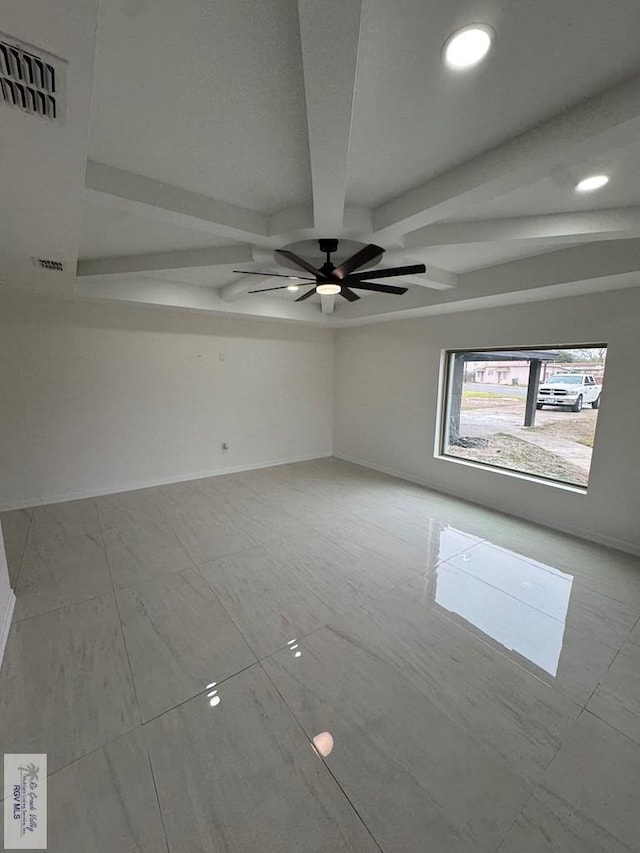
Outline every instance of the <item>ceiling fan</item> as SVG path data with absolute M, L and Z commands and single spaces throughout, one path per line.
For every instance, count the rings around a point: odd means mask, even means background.
M 409 288 L 375 283 L 367 280 L 398 276 L 418 274 L 426 272 L 426 266 L 422 264 L 374 270 L 367 272 L 354 272 L 360 268 L 380 258 L 385 250 L 373 244 L 369 244 L 357 252 L 336 268 L 331 261 L 331 255 L 337 251 L 339 241 L 335 239 L 319 239 L 320 251 L 326 255 L 326 262 L 318 270 L 310 263 L 289 250 L 282 249 L 274 250 L 314 277 L 295 277 L 302 280 L 315 281 L 315 285 L 294 301 L 304 301 L 316 293 L 323 295 L 341 295 L 351 303 L 361 298 L 354 289 L 401 295 L 405 294 Z M 235 270 L 233 272 L 257 275 L 291 278 L 292 277 L 272 273 Z M 255 293 L 284 289 L 292 285 L 279 286 L 253 290 L 248 292 Z

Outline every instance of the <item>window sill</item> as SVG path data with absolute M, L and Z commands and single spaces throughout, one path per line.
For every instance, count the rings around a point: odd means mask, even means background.
M 433 455 L 436 460 L 440 460 L 479 470 L 486 471 L 519 480 L 550 487 L 574 494 L 584 496 L 587 494 L 587 487 L 560 482 L 542 477 L 498 467 L 485 463 L 480 463 L 460 458 L 450 455 L 442 453 L 437 453 Z

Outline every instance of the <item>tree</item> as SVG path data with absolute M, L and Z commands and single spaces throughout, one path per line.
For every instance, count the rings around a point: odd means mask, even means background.
M 605 345 L 601 347 L 565 350 L 560 351 L 560 355 L 555 361 L 567 361 L 605 362 L 607 349 Z M 570 356 L 565 358 L 564 356 Z

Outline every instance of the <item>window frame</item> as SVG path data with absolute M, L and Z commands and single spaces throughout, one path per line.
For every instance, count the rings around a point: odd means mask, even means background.
M 610 344 L 602 342 L 597 343 L 555 344 L 486 347 L 486 346 L 445 349 L 441 350 L 440 388 L 438 396 L 436 433 L 435 438 L 434 457 L 437 459 L 499 474 L 506 476 L 565 490 L 580 495 L 586 495 L 589 487 L 594 446 L 586 485 L 571 483 L 542 475 L 496 465 L 453 455 L 446 451 L 447 437 L 449 423 L 450 393 L 452 380 L 454 357 L 459 354 L 542 351 L 546 350 L 597 349 L 605 349 L 608 357 Z M 594 386 L 598 384 L 591 374 Z M 606 357 L 604 363 L 606 370 Z

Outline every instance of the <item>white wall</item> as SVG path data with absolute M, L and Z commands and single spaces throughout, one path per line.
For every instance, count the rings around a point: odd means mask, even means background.
M 638 506 L 640 481 L 640 288 L 597 295 L 341 329 L 336 335 L 334 418 L 334 453 L 510 513 L 640 554 L 640 528 Z M 609 343 L 605 385 L 599 417 L 588 491 L 586 495 L 440 459 L 434 457 L 439 377 L 442 349 L 574 344 L 601 341 Z
M 166 309 L 126 305 L 5 297 L 0 305 L 0 510 L 199 476 L 226 470 L 331 454 L 333 334 L 328 330 L 295 324 L 206 316 Z M 227 454 L 220 450 L 224 440 L 230 445 Z
M 638 377 L 640 342 L 640 289 L 592 296 L 342 329 L 335 333 L 335 384 L 332 380 L 333 332 L 308 326 L 213 316 L 143 306 L 4 298 L 0 303 L 0 510 L 277 462 L 330 454 L 333 406 L 335 410 L 333 452 L 517 515 L 640 553 L 637 505 L 640 486 L 640 383 Z M 607 373 L 587 496 L 433 457 L 441 350 L 448 348 L 573 344 L 603 340 L 609 343 Z M 231 446 L 226 455 L 219 448 L 224 440 Z

